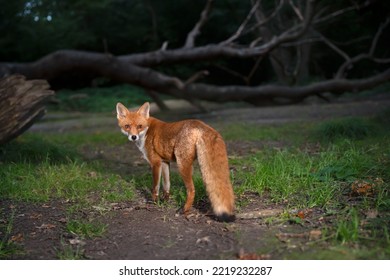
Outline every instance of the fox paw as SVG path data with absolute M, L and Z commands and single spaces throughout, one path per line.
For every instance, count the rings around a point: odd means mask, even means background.
M 158 192 L 157 194 L 153 193 L 152 194 L 152 199 L 153 203 L 157 203 L 158 201 L 158 197 L 159 199 Z
M 190 213 L 189 209 L 185 210 L 184 207 L 179 208 L 176 212 L 178 215 L 184 215 L 182 216 L 187 217 Z
M 170 196 L 169 192 L 164 192 L 163 195 L 162 200 L 164 201 L 168 201 L 170 197 Z

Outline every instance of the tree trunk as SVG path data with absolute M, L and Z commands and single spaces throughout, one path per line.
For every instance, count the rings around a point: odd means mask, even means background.
M 28 129 L 31 125 L 45 114 L 45 105 L 51 96 L 55 95 L 53 91 L 49 90 L 49 84 L 44 80 L 26 80 L 24 76 L 18 75 L 13 75 L 0 79 L 0 144 L 3 144 L 18 136 Z

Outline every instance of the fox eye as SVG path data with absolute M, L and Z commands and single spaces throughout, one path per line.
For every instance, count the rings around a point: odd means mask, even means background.
M 125 129 L 129 129 L 130 127 L 131 126 L 127 124 L 123 127 L 125 127 Z
M 137 125 L 138 130 L 139 129 L 142 129 L 142 125 Z

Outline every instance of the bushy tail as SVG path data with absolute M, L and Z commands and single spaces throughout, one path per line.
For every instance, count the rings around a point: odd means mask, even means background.
M 226 147 L 222 138 L 216 131 L 212 131 L 216 133 L 205 133 L 197 140 L 197 156 L 201 171 L 203 180 L 206 186 L 206 190 L 212 207 L 218 221 L 233 222 L 235 218 L 234 213 L 234 195 L 230 177 Z

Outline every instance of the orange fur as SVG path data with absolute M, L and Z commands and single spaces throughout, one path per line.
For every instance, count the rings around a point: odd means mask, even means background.
M 203 179 L 214 213 L 219 221 L 234 221 L 234 195 L 231 183 L 225 144 L 220 134 L 208 125 L 198 120 L 188 120 L 170 123 L 163 122 L 155 118 L 149 116 L 150 104 L 146 103 L 136 112 L 131 112 L 119 102 L 117 108 L 118 123 L 124 134 L 128 136 L 130 141 L 134 141 L 152 168 L 153 182 L 152 197 L 155 202 L 158 198 L 161 176 L 163 177 L 163 189 L 164 199 L 168 199 L 170 186 L 169 175 L 169 162 L 176 161 L 179 171 L 187 190 L 187 198 L 183 210 L 186 215 L 189 211 L 195 198 L 195 190 L 192 178 L 193 170 L 193 162 L 197 158 L 199 163 Z

